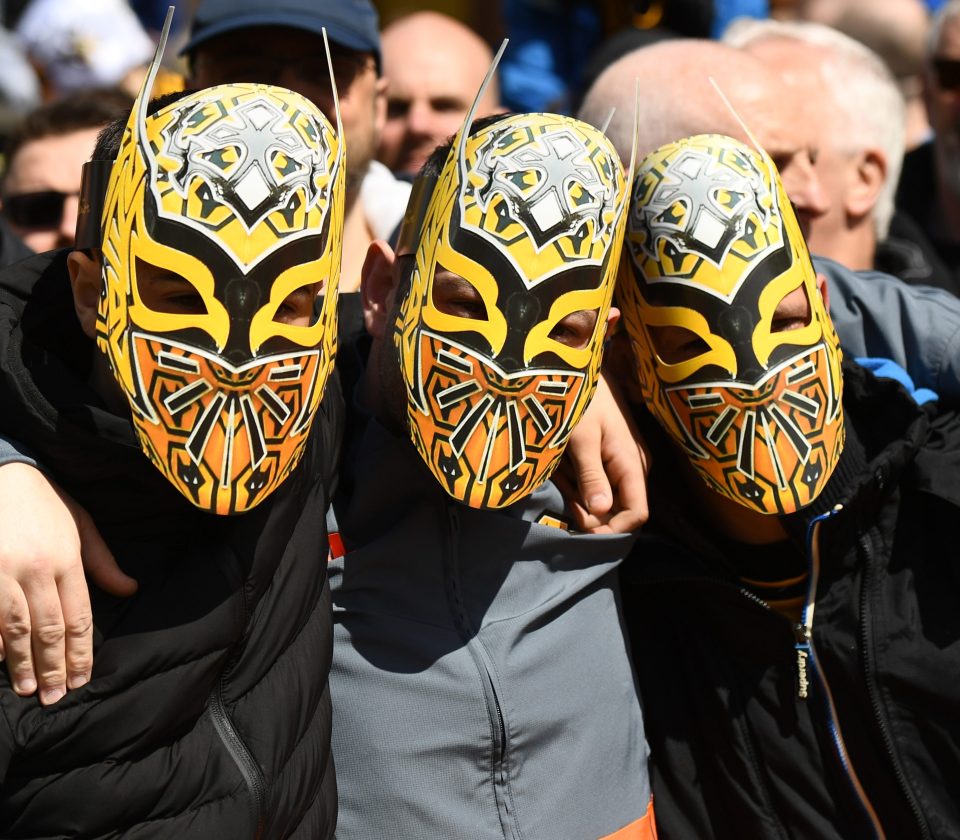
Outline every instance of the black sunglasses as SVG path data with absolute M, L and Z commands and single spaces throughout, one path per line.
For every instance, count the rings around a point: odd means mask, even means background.
M 935 58 L 932 62 L 939 86 L 943 89 L 948 90 L 954 90 L 960 88 L 960 60 L 940 58 Z
M 67 193 L 51 190 L 7 196 L 3 200 L 3 213 L 15 225 L 24 228 L 53 228 L 59 226 L 63 215 L 66 198 L 79 195 L 79 193 Z

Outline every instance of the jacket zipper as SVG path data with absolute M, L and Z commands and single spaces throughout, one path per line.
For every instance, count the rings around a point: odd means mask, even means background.
M 255 827 L 254 840 L 261 838 L 265 829 L 264 810 L 264 803 L 266 796 L 266 783 L 261 769 L 237 731 L 226 709 L 223 697 L 228 673 L 240 659 L 240 648 L 246 635 L 248 621 L 250 614 L 247 603 L 246 590 L 242 595 L 244 633 L 221 672 L 217 685 L 210 697 L 210 715 L 216 731 L 242 776 L 250 794 L 251 804 L 251 814 Z
M 842 506 L 838 505 L 830 511 L 816 517 L 810 522 L 807 532 L 807 546 L 810 574 L 806 600 L 801 615 L 801 621 L 796 630 L 797 637 L 798 695 L 801 699 L 808 699 L 811 674 L 816 677 L 823 691 L 828 720 L 828 730 L 841 765 L 878 840 L 885 840 L 886 836 L 875 810 L 866 794 L 851 762 L 844 742 L 831 692 L 818 658 L 812 638 L 815 602 L 820 568 L 819 534 L 822 524 L 842 510 Z
M 225 708 L 223 701 L 223 693 L 226 677 L 223 673 L 211 698 L 211 715 L 216 731 L 243 777 L 251 796 L 251 810 L 256 830 L 254 837 L 257 840 L 262 836 L 264 828 L 263 806 L 266 792 L 266 786 L 262 771 L 237 732 Z
M 508 813 L 499 815 L 501 825 L 508 837 L 521 839 L 522 835 L 512 808 L 512 795 L 506 773 L 507 756 L 507 735 L 505 721 L 492 670 L 488 663 L 482 646 L 477 639 L 459 595 L 458 587 L 454 584 L 452 588 L 458 615 L 458 621 L 466 632 L 473 635 L 466 640 L 466 645 L 489 690 L 495 714 L 495 738 L 499 741 L 495 745 L 495 751 L 493 772 L 495 789 L 495 801 Z M 458 571 L 459 557 L 456 547 L 458 542 L 460 526 L 458 509 L 451 504 L 448 508 L 448 520 L 450 531 L 449 553 L 452 561 L 451 565 Z M 503 793 L 496 793 L 496 789 L 500 789 Z
M 864 584 L 861 590 L 860 628 L 861 632 L 861 649 L 863 653 L 863 662 L 868 694 L 876 722 L 880 731 L 884 746 L 894 772 L 898 785 L 906 799 L 922 838 L 931 838 L 931 834 L 918 804 L 906 780 L 894 750 L 892 740 L 882 710 L 877 691 L 876 676 L 871 667 L 868 651 L 870 636 L 868 628 L 868 585 L 872 577 L 872 553 L 867 535 L 863 534 L 860 538 L 860 546 L 865 558 Z

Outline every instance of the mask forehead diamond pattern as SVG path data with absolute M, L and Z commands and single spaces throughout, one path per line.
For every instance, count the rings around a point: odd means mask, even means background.
M 644 261 L 661 262 L 662 277 L 693 277 L 700 273 L 700 263 L 704 258 L 720 270 L 733 248 L 741 241 L 750 248 L 750 259 L 758 260 L 781 241 L 764 239 L 758 232 L 768 230 L 776 208 L 776 202 L 757 163 L 736 149 L 724 150 L 719 156 L 700 149 L 685 150 L 668 168 L 650 168 L 637 183 L 637 200 L 632 203 L 630 223 L 630 257 L 642 270 Z
M 462 174 L 461 209 L 461 227 L 479 234 L 497 246 L 508 246 L 526 239 L 534 252 L 539 253 L 552 246 L 569 258 L 599 263 L 613 234 L 616 221 L 617 187 L 614 166 L 607 150 L 587 140 L 583 133 L 568 126 L 539 124 L 519 125 L 515 123 L 481 133 L 479 139 L 470 138 L 474 148 L 467 151 L 474 159 L 473 166 Z M 550 274 L 529 276 L 532 285 Z
M 190 103 L 174 109 L 160 132 L 155 162 L 156 178 L 152 183 L 161 215 L 203 230 L 228 228 L 234 221 L 242 227 L 237 236 L 249 235 L 264 223 L 270 226 L 279 243 L 317 232 L 295 222 L 315 208 L 325 211 L 329 198 L 328 182 L 334 160 L 332 135 L 304 112 L 278 100 L 265 89 L 255 87 L 235 96 Z M 238 247 L 231 254 L 241 264 L 245 264 L 245 249 Z M 263 259 L 267 252 L 259 251 L 256 258 Z

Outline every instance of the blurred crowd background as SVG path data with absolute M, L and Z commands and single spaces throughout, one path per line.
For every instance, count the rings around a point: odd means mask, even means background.
M 669 37 L 720 38 L 736 18 L 812 21 L 836 28 L 868 46 L 884 59 L 907 94 L 919 91 L 925 41 L 931 17 L 947 0 L 431 0 L 375 0 L 382 28 L 414 12 L 433 11 L 458 20 L 492 46 L 509 36 L 513 43 L 501 67 L 501 93 L 504 106 L 512 110 L 574 111 L 585 90 L 608 64 L 630 50 Z M 198 0 L 1 0 L 0 5 L 0 47 L 4 70 L 0 78 L 0 106 L 5 134 L 16 119 L 36 104 L 92 88 L 116 85 L 135 91 L 139 70 L 150 55 L 150 39 L 156 39 L 168 7 L 174 4 L 173 42 L 184 44 Z M 184 59 L 169 49 L 167 67 L 172 73 L 185 72 Z
M 369 235 L 388 237 L 408 194 L 392 182 L 408 182 L 432 147 L 456 131 L 497 45 L 506 36 L 511 41 L 483 110 L 548 111 L 600 118 L 588 101 L 587 91 L 603 88 L 603 75 L 635 54 L 661 57 L 653 67 L 637 64 L 642 121 L 664 121 L 702 96 L 704 52 L 696 49 L 648 52 L 662 41 L 706 38 L 757 56 L 791 95 L 792 153 L 778 161 L 812 249 L 856 269 L 879 268 L 908 281 L 960 291 L 960 0 L 414 0 L 377 0 L 382 45 L 370 52 L 378 83 L 384 80 L 385 115 L 362 137 L 345 121 L 357 184 L 368 176 L 364 156 L 394 177 L 363 181 Z M 0 262 L 8 263 L 29 252 L 72 245 L 81 168 L 99 128 L 128 109 L 153 52 L 168 0 L 5 0 L 0 5 L 0 138 L 4 150 L 0 192 Z M 171 46 L 155 94 L 176 89 L 191 77 L 190 32 L 200 0 L 176 0 Z M 750 69 L 739 70 L 729 51 L 716 53 L 712 70 L 734 87 Z M 267 73 L 281 68 L 276 58 L 259 60 L 250 72 Z M 358 267 L 345 248 L 344 272 L 358 276 Z M 284 45 L 257 44 L 268 54 L 281 55 Z M 297 73 L 308 74 L 317 68 L 301 60 Z

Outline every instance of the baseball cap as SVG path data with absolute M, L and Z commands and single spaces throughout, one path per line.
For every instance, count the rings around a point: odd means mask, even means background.
M 272 26 L 291 27 L 320 35 L 324 27 L 331 42 L 353 50 L 373 53 L 380 66 L 380 40 L 378 14 L 370 0 L 272 0 L 269 6 L 261 0 L 200 0 L 192 22 L 188 41 L 181 51 L 181 55 L 190 53 L 199 45 L 216 36 L 233 31 L 251 27 Z

